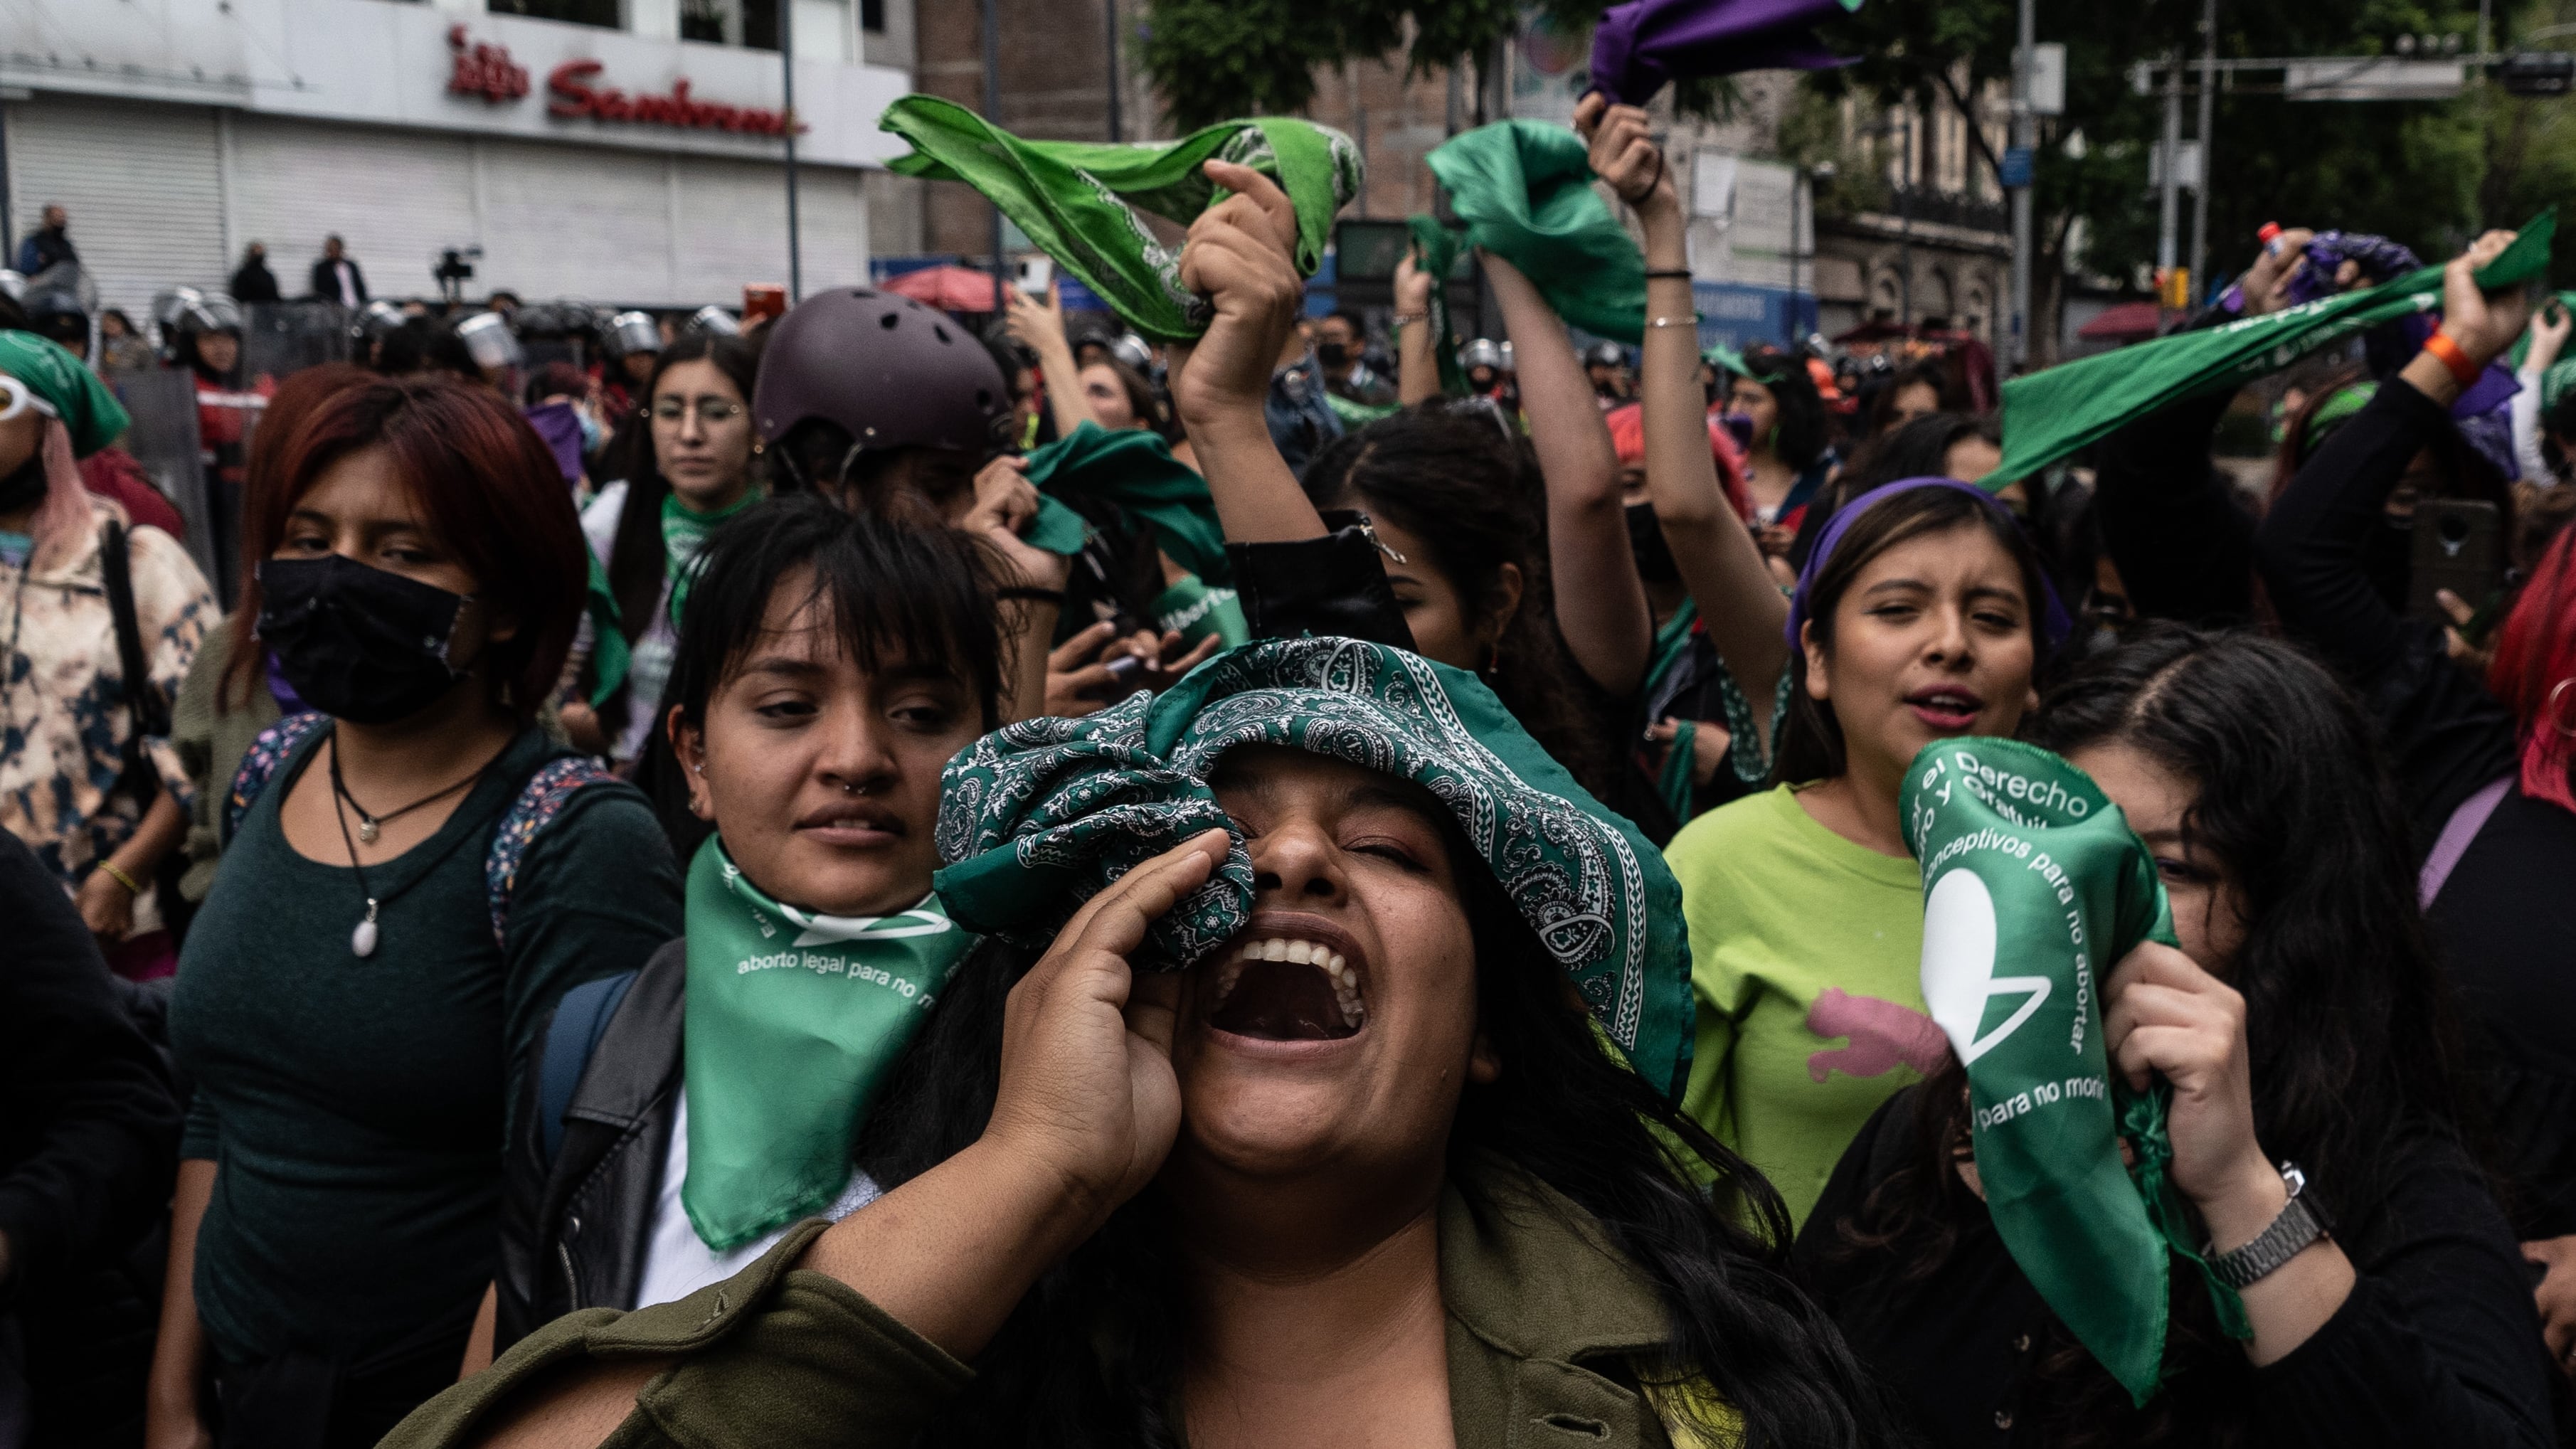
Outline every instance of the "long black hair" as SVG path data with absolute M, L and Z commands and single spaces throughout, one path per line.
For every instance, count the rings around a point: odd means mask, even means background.
M 2213 964 L 2245 999 L 2255 1129 L 2268 1153 L 2296 1160 L 2344 1240 L 2365 1243 L 2399 1180 L 2430 1145 L 2456 1149 L 2464 1135 L 2444 989 L 2417 902 L 2411 831 L 2363 710 L 2322 665 L 2290 643 L 2244 631 L 2210 631 L 2157 621 L 2082 667 L 2045 696 L 2023 736 L 2060 754 L 2106 744 L 2130 747 L 2191 784 L 2194 797 L 2182 828 L 2216 860 L 2247 928 L 2233 962 Z M 2166 1349 L 2167 1381 L 2179 1391 L 2133 1412 L 2125 1392 L 2058 1326 L 2039 1365 L 2037 1401 L 2066 1431 L 2050 1443 L 2206 1442 L 2212 1421 L 2228 1429 L 2230 1385 L 2245 1370 L 2241 1348 L 2221 1335 L 2196 1275 L 2178 1268 L 2172 1277 L 2176 1327 Z M 1839 1252 L 1854 1246 L 1894 1255 L 1900 1279 L 1922 1278 L 1949 1253 L 1965 1205 L 1951 1159 L 1969 1135 L 1964 1073 L 1955 1065 L 1926 1085 L 1911 1164 L 1881 1181 L 1855 1217 L 1836 1225 Z
M 1891 1442 L 1888 1411 L 1832 1325 L 1782 1272 L 1789 1225 L 1783 1202 L 1762 1177 L 1634 1073 L 1607 1055 L 1565 976 L 1455 826 L 1444 831 L 1476 949 L 1478 1026 L 1506 1068 L 1493 1083 L 1466 1087 L 1448 1142 L 1449 1176 L 1481 1217 L 1498 1207 L 1475 1192 L 1496 1157 L 1579 1205 L 1665 1303 L 1672 1329 L 1655 1371 L 1700 1374 L 1745 1421 L 1745 1445 L 1856 1446 Z M 979 1389 L 923 1434 L 924 1444 L 1065 1449 L 1178 1445 L 1182 1435 L 1167 1413 L 1181 1379 L 1187 1336 L 1175 1227 L 1160 1191 L 1150 1186 L 1064 1262 L 1042 1276 L 975 1364 Z M 981 1134 L 996 1101 L 1005 997 L 1032 957 L 990 942 L 962 965 L 939 1009 L 900 1062 L 856 1149 L 857 1164 L 889 1190 L 955 1154 Z M 1739 1220 L 1691 1186 L 1692 1165 L 1717 1177 Z
M 1792 471 L 1803 473 L 1822 458 L 1830 442 L 1829 416 L 1801 354 L 1792 354 L 1766 344 L 1757 344 L 1743 353 L 1747 377 L 1771 393 L 1778 415 L 1770 442 L 1775 456 Z
M 1314 458 L 1302 477 L 1305 493 L 1320 508 L 1356 508 L 1394 522 L 1430 551 L 1429 563 L 1454 587 L 1473 622 L 1491 618 L 1504 565 L 1517 566 L 1524 584 L 1518 607 L 1503 627 L 1482 676 L 1522 725 L 1597 797 L 1608 798 L 1618 775 L 1617 751 L 1596 718 L 1605 712 L 1581 706 L 1571 654 L 1556 625 L 1542 511 L 1545 484 L 1527 440 L 1498 426 L 1491 411 L 1455 411 L 1436 403 L 1392 415 L 1342 436 Z
M 611 592 L 618 605 L 622 630 L 631 642 L 647 628 L 666 579 L 667 555 L 661 529 L 661 504 L 672 488 L 661 472 L 652 445 L 650 416 L 655 389 L 668 370 L 684 362 L 711 362 L 736 387 L 748 409 L 757 381 L 758 352 L 739 337 L 700 332 L 684 335 L 659 353 L 642 393 L 627 448 L 625 480 L 628 486 L 606 567 Z
M 2012 518 L 2000 508 L 1956 488 L 1924 486 L 1881 499 L 1852 521 L 1806 594 L 1805 615 L 1816 643 L 1830 658 L 1838 602 L 1868 563 L 1893 548 L 1922 536 L 1980 530 L 2004 548 L 2019 569 L 2026 603 L 2026 623 L 2035 644 L 2035 668 L 2046 664 L 2043 618 L 2046 570 L 2040 555 Z M 1775 783 L 1799 784 L 1841 776 L 1848 766 L 1845 738 L 1829 704 L 1808 695 L 1806 652 L 1793 641 L 1788 653 L 1789 686 L 1787 711 L 1779 726 L 1772 778 Z

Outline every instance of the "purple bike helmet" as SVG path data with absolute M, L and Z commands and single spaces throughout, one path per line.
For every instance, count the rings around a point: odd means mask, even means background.
M 1010 432 L 1011 392 L 988 348 L 961 324 L 915 300 L 864 288 L 844 287 L 811 294 L 772 325 L 763 353 L 752 409 L 759 436 L 773 449 L 801 423 L 818 420 L 840 429 L 851 438 L 851 456 L 915 446 L 958 450 L 982 458 L 1002 449 Z

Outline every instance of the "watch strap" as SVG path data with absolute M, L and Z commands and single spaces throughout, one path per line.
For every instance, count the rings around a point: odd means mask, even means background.
M 2223 1283 L 2240 1290 L 2269 1275 L 2309 1245 L 2328 1234 L 2322 1218 L 2303 1200 L 2304 1177 L 2295 1168 L 2284 1165 L 2283 1175 L 2292 1192 L 2272 1222 L 2256 1238 L 2231 1252 L 2207 1254 L 2209 1268 Z

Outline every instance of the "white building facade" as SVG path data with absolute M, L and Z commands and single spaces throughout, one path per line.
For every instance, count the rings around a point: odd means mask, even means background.
M 441 252 L 480 247 L 467 298 L 504 288 L 528 300 L 570 298 L 627 306 L 739 305 L 743 284 L 788 280 L 785 83 L 775 43 L 778 4 L 790 4 L 803 288 L 866 282 L 871 251 L 909 250 L 919 235 L 917 187 L 882 170 L 904 143 L 876 129 L 877 115 L 912 86 L 910 0 L 493 0 L 493 4 L 610 24 L 486 12 L 483 0 L 19 0 L 0 9 L 0 117 L 12 251 L 49 203 L 69 210 L 71 238 L 109 305 L 135 309 L 172 284 L 221 289 L 249 243 L 261 241 L 287 298 L 302 297 L 325 235 L 340 234 L 376 297 L 434 296 Z

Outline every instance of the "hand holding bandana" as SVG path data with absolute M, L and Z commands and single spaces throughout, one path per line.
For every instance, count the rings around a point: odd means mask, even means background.
M 1139 210 L 1185 225 L 1223 196 L 1199 169 L 1211 158 L 1247 165 L 1277 180 L 1295 209 L 1299 234 L 1294 259 L 1301 275 L 1314 275 L 1334 216 L 1364 184 L 1364 162 L 1347 136 L 1304 120 L 1268 117 L 1219 123 L 1170 143 L 1112 144 L 1022 140 L 952 102 L 914 94 L 896 101 L 880 119 L 881 128 L 906 138 L 916 150 L 888 164 L 899 175 L 966 182 L 992 201 L 1035 245 L 1098 295 L 1137 332 L 1157 341 L 1187 341 L 1203 333 L 1214 315 L 1207 301 L 1180 286 L 1177 248 L 1164 246 L 1144 225 Z
M 2200 1265 L 2187 1212 L 2164 1170 L 2172 1155 L 2163 1124 L 2169 1087 L 2135 1095 L 2110 1071 L 2099 993 L 2113 966 L 2142 940 L 2174 942 L 2165 900 L 2151 860 L 2119 811 L 2087 776 L 2051 752 L 2009 740 L 1969 738 L 1935 741 L 1909 766 L 1900 804 L 1906 840 L 1921 865 L 1926 897 L 1921 980 L 1927 1005 L 1968 1072 L 1975 1163 L 1992 1220 L 2016 1264 L 2057 1317 L 2141 1405 L 2158 1390 L 2169 1306 L 2168 1252 Z M 2237 1294 L 2203 1270 L 2222 1329 L 2239 1338 L 2251 1336 Z M 2124 1171 L 2122 1140 L 2136 1160 Z
M 1134 965 L 1164 972 L 1191 966 L 1244 927 L 1254 896 L 1250 856 L 1206 783 L 1226 750 L 1254 743 L 1306 750 L 1419 784 L 1454 812 L 1458 827 L 1637 1072 L 1675 1097 L 1687 1077 L 1694 1012 L 1677 881 L 1634 827 L 1593 800 L 1472 675 L 1381 645 L 1345 639 L 1308 638 L 1253 643 L 1212 658 L 1159 698 L 1141 694 L 1082 720 L 1040 719 L 1007 726 L 958 754 L 944 773 L 937 892 L 959 922 L 1035 950 L 1047 945 L 1083 902 L 1138 864 L 1209 828 L 1226 828 L 1237 840 L 1218 873 L 1151 927 Z
M 2131 421 L 2191 397 L 2242 386 L 2337 340 L 2393 320 L 2431 311 L 2440 305 L 2444 269 L 2432 265 L 2370 288 L 2207 329 L 2183 333 L 2058 365 L 2003 384 L 2004 461 L 1979 486 L 1993 491 L 2057 462 Z M 2498 290 L 2545 275 L 2555 228 L 2555 207 L 2528 222 L 2509 246 L 2476 275 L 2481 287 Z

